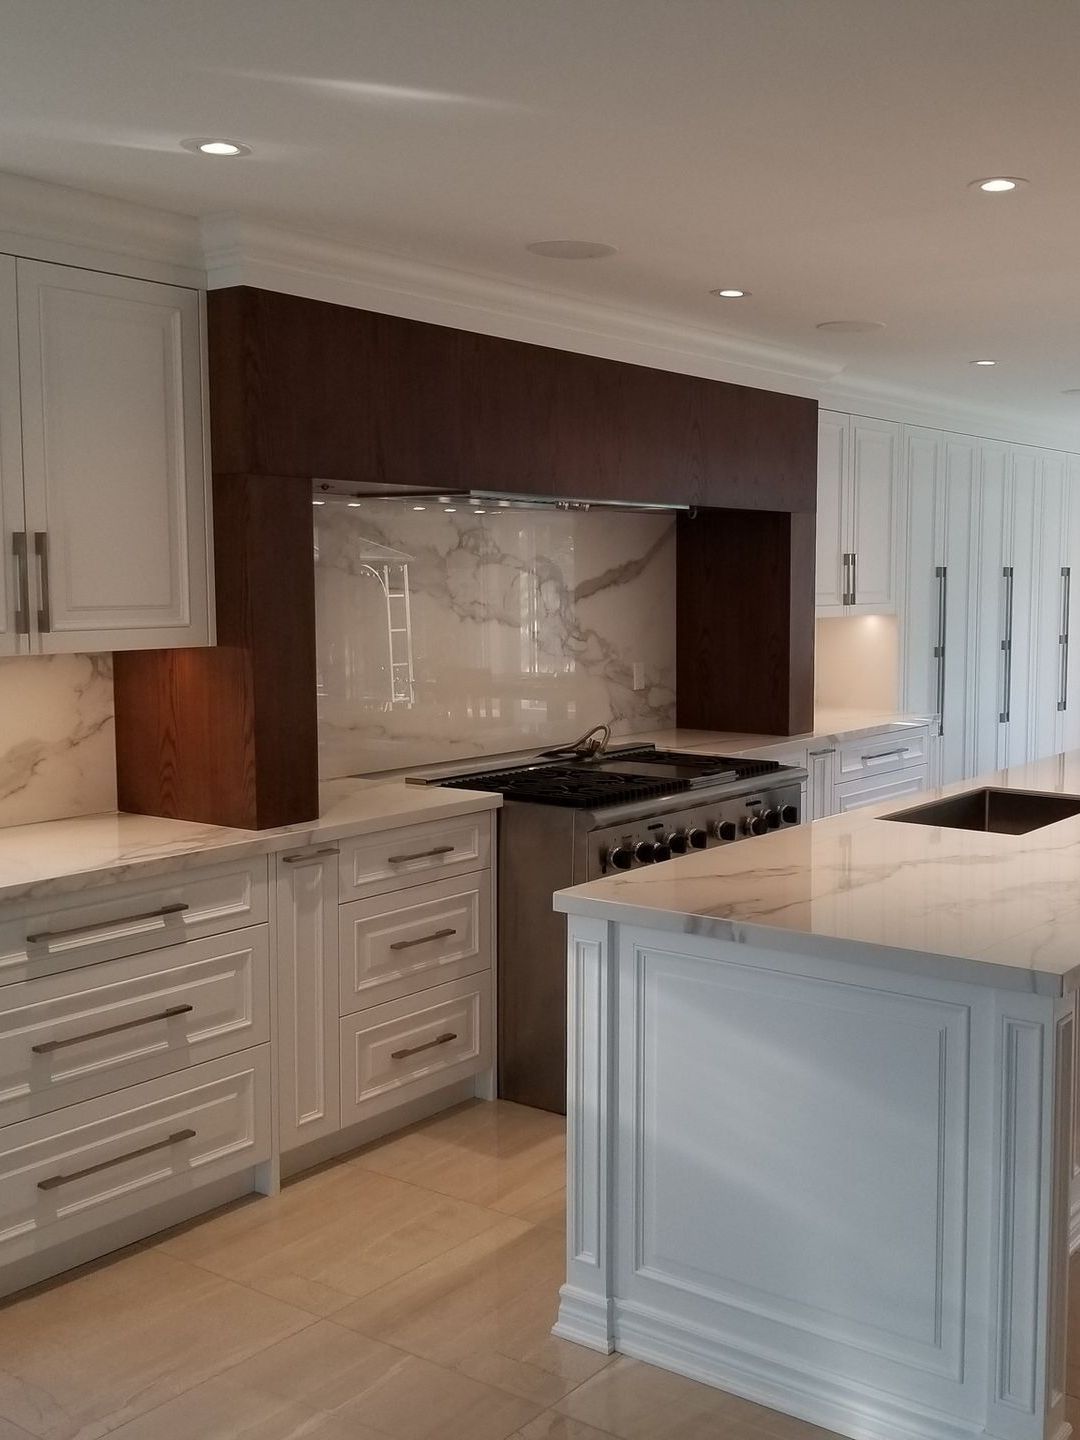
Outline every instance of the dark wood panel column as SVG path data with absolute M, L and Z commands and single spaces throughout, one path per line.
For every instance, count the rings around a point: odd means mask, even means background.
M 304 479 L 218 474 L 213 482 L 218 648 L 123 652 L 114 657 L 119 808 L 124 810 L 247 828 L 266 828 L 315 818 L 318 814 L 317 721 L 313 538 L 310 482 Z
M 782 735 L 795 734 L 813 729 L 815 514 L 738 510 L 709 510 L 679 517 L 677 536 L 677 716 L 679 726 Z

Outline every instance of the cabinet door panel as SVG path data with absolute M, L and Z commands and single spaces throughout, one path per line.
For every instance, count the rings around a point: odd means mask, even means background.
M 894 565 L 896 485 L 899 443 L 899 426 L 891 422 L 872 420 L 857 416 L 852 418 L 850 438 L 852 457 L 850 549 L 855 555 L 853 590 L 856 610 L 869 612 L 892 610 L 895 605 Z
M 277 1032 L 276 1059 L 279 1087 L 279 1133 L 282 1152 L 340 1129 L 338 1029 L 338 862 L 336 854 L 301 853 L 276 857 L 277 935 Z
M 941 748 L 941 780 L 945 785 L 972 775 L 970 685 L 972 639 L 970 629 L 971 598 L 970 585 L 976 450 L 976 443 L 964 437 L 949 436 L 944 440 L 943 457 L 945 560 L 947 575 L 947 603 L 945 637 L 945 658 Z
M 1007 531 L 1009 450 L 1006 446 L 984 441 L 979 447 L 979 489 L 977 509 L 977 540 L 972 559 L 973 622 L 975 627 L 972 647 L 971 698 L 973 746 L 972 773 L 982 774 L 995 770 L 1004 760 L 1006 733 L 1000 720 L 1004 675 L 1004 656 L 1001 646 L 1004 629 L 1004 608 L 1007 591 L 1002 575 Z
M 1037 607 L 1034 601 L 1036 568 L 1038 557 L 1036 514 L 1039 496 L 1038 452 L 1026 447 L 1013 447 L 1012 459 L 1011 531 L 1007 548 L 1006 564 L 1012 571 L 1010 590 L 1011 614 L 1007 616 L 1011 638 L 1011 662 L 1009 666 L 1007 702 L 1004 712 L 1008 718 L 1008 741 L 1004 763 L 1013 766 L 1026 763 L 1034 758 L 1034 708 L 1035 654 Z
M 1070 455 L 1067 461 L 1067 519 L 1065 565 L 1069 568 L 1068 611 L 1066 618 L 1066 633 L 1068 637 L 1064 664 L 1065 674 L 1065 710 L 1063 714 L 1062 748 L 1067 752 L 1080 747 L 1080 643 L 1080 536 L 1080 456 Z
M 1039 500 L 1036 521 L 1034 587 L 1033 602 L 1035 606 L 1031 696 L 1033 705 L 1031 740 L 1032 758 L 1039 759 L 1057 754 L 1061 748 L 1062 728 L 1062 682 L 1063 594 L 1062 567 L 1065 563 L 1067 514 L 1066 497 L 1066 456 L 1060 452 L 1044 451 L 1039 458 Z
M 910 713 L 937 714 L 940 708 L 944 657 L 937 656 L 942 606 L 945 600 L 947 577 L 938 576 L 938 568 L 944 565 L 944 532 L 940 504 L 942 498 L 941 469 L 944 439 L 940 432 L 909 428 L 904 437 L 903 531 L 900 630 L 901 679 L 900 700 L 902 709 Z
M 850 421 L 847 415 L 822 410 L 819 417 L 818 446 L 818 480 L 816 530 L 816 603 L 818 608 L 842 613 L 845 600 L 845 583 L 843 555 L 848 546 L 843 531 L 844 499 L 847 483 Z
M 24 532 L 21 427 L 19 405 L 18 332 L 15 259 L 0 255 L 0 656 L 9 656 L 26 650 L 26 640 L 19 632 L 26 622 L 16 618 L 20 603 L 18 566 L 14 558 L 14 537 Z
M 29 529 L 48 538 L 39 542 L 38 585 L 49 592 L 39 617 L 40 648 L 48 652 L 208 644 L 206 525 L 202 426 L 199 298 L 196 291 L 30 261 L 18 261 L 18 277 L 24 464 Z

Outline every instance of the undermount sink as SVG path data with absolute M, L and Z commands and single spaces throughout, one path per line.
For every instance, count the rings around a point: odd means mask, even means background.
M 1020 835 L 1080 814 L 1080 796 L 1063 795 L 992 788 L 983 788 L 883 816 L 884 820 L 948 828 L 1005 834 Z

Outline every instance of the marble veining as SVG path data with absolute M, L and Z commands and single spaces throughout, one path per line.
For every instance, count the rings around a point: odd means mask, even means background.
M 0 827 L 115 810 L 116 804 L 115 751 L 111 654 L 0 658 Z
M 601 720 L 624 736 L 674 723 L 675 571 L 674 520 L 670 515 L 478 508 L 459 502 L 452 514 L 429 502 L 421 512 L 408 504 L 370 500 L 350 507 L 330 502 L 316 510 L 316 562 L 321 771 L 323 778 L 429 764 L 561 743 Z
M 1054 994 L 1080 986 L 1080 816 L 1022 835 L 1000 835 L 884 821 L 880 817 L 935 798 L 987 785 L 1080 795 L 1080 751 L 925 793 L 907 803 L 898 800 L 722 848 L 714 848 L 663 866 L 642 868 L 557 893 L 557 910 L 737 942 L 757 948 L 868 961 L 952 977 Z

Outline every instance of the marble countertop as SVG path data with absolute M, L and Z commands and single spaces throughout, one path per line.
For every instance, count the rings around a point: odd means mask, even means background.
M 1023 835 L 990 834 L 886 821 L 881 816 L 984 785 L 1080 795 L 1080 751 L 885 804 L 592 882 L 556 893 L 555 907 L 563 912 L 742 943 L 750 947 L 840 959 L 940 977 L 1057 996 L 1080 986 L 1080 815 Z
M 0 829 L 0 900 L 13 902 L 84 889 L 107 880 L 120 880 L 249 855 L 276 852 L 417 823 L 499 808 L 502 797 L 488 793 L 408 785 L 402 778 L 335 779 L 320 786 L 321 818 L 289 827 L 255 831 L 120 813 L 103 814 Z
M 679 727 L 625 737 L 626 743 L 642 741 L 669 748 L 738 755 L 788 749 L 813 743 L 824 746 L 839 744 L 844 741 L 867 738 L 901 728 L 924 726 L 935 722 L 936 716 L 861 709 L 817 708 L 814 730 L 786 737 L 736 732 L 715 732 Z

